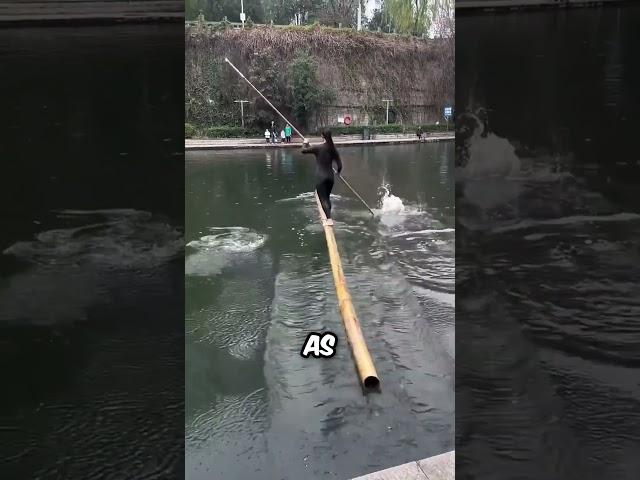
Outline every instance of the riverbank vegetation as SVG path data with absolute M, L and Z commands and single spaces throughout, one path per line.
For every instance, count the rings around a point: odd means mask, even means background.
M 442 106 L 453 104 L 454 90 L 453 46 L 446 38 L 426 39 L 409 35 L 390 35 L 379 32 L 359 32 L 316 25 L 279 27 L 259 26 L 241 29 L 226 25 L 201 24 L 187 25 L 185 35 L 185 121 L 199 132 L 215 127 L 236 128 L 241 126 L 243 120 L 247 131 L 262 131 L 277 119 L 272 109 L 223 61 L 227 56 L 274 105 L 304 131 L 314 131 L 324 126 L 336 127 L 340 112 L 357 111 L 354 126 L 386 124 L 386 107 L 382 100 L 390 99 L 390 121 L 408 125 L 432 123 L 441 118 Z M 243 119 L 238 100 L 246 100 Z
M 454 0 L 381 0 L 373 11 L 367 8 L 369 0 L 244 0 L 244 10 L 249 24 L 300 25 L 316 24 L 335 27 L 356 28 L 358 19 L 358 4 L 361 4 L 361 26 L 367 30 L 421 36 L 425 35 L 452 38 L 454 34 Z M 197 20 L 201 15 L 206 21 L 229 22 L 240 22 L 239 2 L 235 0 L 186 0 L 186 20 Z
M 378 134 L 409 134 L 413 135 L 419 129 L 424 132 L 444 132 L 448 129 L 446 124 L 433 124 L 417 126 L 394 124 L 389 125 L 367 126 L 332 126 L 331 130 L 334 136 L 339 139 L 340 135 L 351 136 L 351 135 L 362 136 L 367 131 L 374 136 Z M 264 135 L 264 129 L 249 127 L 226 126 L 218 127 L 198 127 L 185 122 L 185 139 L 201 138 L 204 139 L 227 138 L 258 138 L 262 139 Z M 319 136 L 321 131 L 312 131 L 307 133 L 311 136 Z M 449 131 L 454 127 L 449 124 Z

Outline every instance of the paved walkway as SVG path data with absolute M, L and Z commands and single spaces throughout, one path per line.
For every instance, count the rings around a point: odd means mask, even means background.
M 263 139 L 185 139 L 185 150 L 241 149 L 250 148 L 300 148 L 302 144 L 302 140 L 298 138 L 294 138 L 291 143 L 280 143 L 274 144 L 268 143 Z M 333 138 L 336 145 L 361 145 L 419 143 L 420 141 L 415 134 L 410 135 L 394 134 L 376 135 L 376 138 L 371 140 L 362 140 L 360 136 L 337 136 Z M 427 135 L 427 139 L 422 141 L 431 142 L 456 139 L 453 132 L 440 132 Z M 309 138 L 311 144 L 323 142 L 321 137 L 313 137 Z
M 375 472 L 352 479 L 353 480 L 455 480 L 455 451 L 451 451 L 443 454 L 418 461 L 410 462 L 406 464 Z

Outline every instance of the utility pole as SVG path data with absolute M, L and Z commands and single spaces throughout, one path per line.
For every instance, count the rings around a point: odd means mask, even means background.
M 243 5 L 243 0 L 241 0 L 241 9 L 240 18 L 242 23 L 242 27 L 244 30 L 245 18 L 246 18 L 245 15 Z
M 357 20 L 357 31 L 360 31 L 361 29 L 361 2 L 362 1 L 358 0 Z
M 394 100 L 383 100 L 381 101 L 386 102 L 386 124 L 389 124 L 389 103 L 393 101 Z
M 240 104 L 241 112 L 241 123 L 243 129 L 244 127 L 244 107 L 243 109 L 244 103 L 251 103 L 250 101 L 244 100 L 236 100 L 235 103 L 239 103 Z

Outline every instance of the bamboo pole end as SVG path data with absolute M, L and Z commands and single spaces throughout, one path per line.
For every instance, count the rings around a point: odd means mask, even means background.
M 373 375 L 368 375 L 370 376 L 365 377 L 363 383 L 365 389 L 370 390 L 379 390 L 380 388 L 380 381 L 378 377 Z

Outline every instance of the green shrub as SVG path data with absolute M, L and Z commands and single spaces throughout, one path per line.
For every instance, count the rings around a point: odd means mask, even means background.
M 423 131 L 430 132 L 442 132 L 447 131 L 447 126 L 446 122 L 442 122 L 438 125 L 432 124 L 428 125 L 424 125 L 421 127 Z M 452 132 L 455 128 L 454 123 L 450 121 L 448 125 L 448 130 Z
M 407 125 L 395 124 L 387 124 L 389 125 L 383 124 L 385 125 L 379 125 L 372 127 L 372 131 L 378 134 L 384 134 L 405 133 L 410 133 L 415 131 L 415 127 Z
M 317 73 L 318 67 L 313 57 L 306 51 L 299 51 L 294 60 L 289 66 L 288 77 L 290 83 L 290 87 L 293 113 L 300 124 L 306 126 L 309 118 L 323 103 L 322 95 L 322 89 L 317 77 Z
M 368 128 L 372 134 L 395 134 L 399 133 L 414 134 L 420 127 L 422 131 L 431 132 L 442 132 L 447 130 L 446 125 L 442 123 L 438 125 L 432 124 L 419 126 L 415 125 L 390 124 L 386 125 L 386 124 L 374 126 L 332 126 L 328 127 L 334 136 L 347 135 L 361 135 L 364 129 Z M 449 130 L 454 130 L 454 125 L 450 121 L 449 126 Z M 312 133 L 319 135 L 320 131 Z
M 231 126 L 217 126 L 204 129 L 203 136 L 207 138 L 257 138 L 263 136 L 263 132 L 256 129 Z
M 188 123 L 185 123 L 185 139 L 189 139 L 192 138 L 197 135 L 197 131 L 196 127 Z
M 395 124 L 372 126 L 334 126 L 328 127 L 337 139 L 341 135 L 362 135 L 365 128 L 368 128 L 372 134 L 386 134 L 401 133 L 414 134 L 420 127 L 422 131 L 431 132 L 446 131 L 446 123 L 438 125 L 432 124 L 419 126 Z M 185 122 L 185 138 L 192 138 L 196 137 L 216 139 L 217 138 L 263 138 L 264 129 L 250 127 L 244 128 L 236 126 L 219 126 L 200 128 Z M 320 135 L 320 131 L 316 132 L 309 132 L 310 135 Z M 453 125 L 450 121 L 449 126 L 449 130 L 453 130 Z

